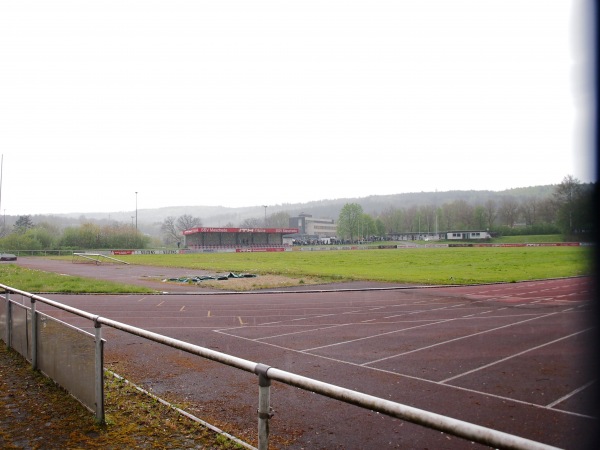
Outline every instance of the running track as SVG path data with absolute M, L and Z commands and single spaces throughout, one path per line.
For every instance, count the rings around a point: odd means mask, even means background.
M 48 297 L 103 316 L 206 347 L 310 377 L 563 448 L 586 449 L 597 423 L 595 416 L 595 374 L 588 365 L 596 353 L 592 336 L 595 331 L 592 310 L 594 296 L 590 278 L 567 279 L 472 287 L 391 289 L 389 285 L 373 284 L 374 290 L 344 290 L 217 295 L 198 288 L 198 295 L 177 294 L 152 296 L 74 296 L 52 295 Z M 162 349 L 143 340 L 106 328 L 107 347 L 106 365 L 160 394 L 189 404 L 190 411 L 255 444 L 257 390 L 256 377 L 169 349 Z M 475 444 L 275 383 L 270 398 L 276 414 L 271 422 L 272 442 L 282 448 L 477 448 Z M 112 267 L 86 268 L 71 264 L 73 270 L 95 270 L 98 278 L 113 278 L 124 273 Z M 91 328 L 86 321 L 57 311 L 53 315 L 83 328 Z M 127 267 L 127 273 L 142 279 L 149 268 Z M 364 288 L 366 284 L 353 284 L 346 287 Z M 67 274 L 65 264 L 57 270 Z

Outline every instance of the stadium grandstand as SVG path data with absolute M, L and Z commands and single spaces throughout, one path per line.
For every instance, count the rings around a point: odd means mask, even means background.
M 206 252 L 215 251 L 284 251 L 291 248 L 292 239 L 285 236 L 299 233 L 297 228 L 231 228 L 198 227 L 183 231 L 184 243 L 184 247 L 189 250 Z

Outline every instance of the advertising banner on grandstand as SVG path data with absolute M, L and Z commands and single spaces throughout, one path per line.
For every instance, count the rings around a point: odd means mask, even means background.
M 291 234 L 298 233 L 299 229 L 297 228 L 227 228 L 205 227 L 197 227 L 183 231 L 183 235 L 187 235 L 201 233 L 251 233 L 274 234 Z
M 162 250 L 112 250 L 111 253 L 113 255 L 139 255 L 160 254 L 179 254 L 183 251 L 174 249 L 170 250 L 160 249 Z
M 243 252 L 282 252 L 286 250 L 285 248 L 281 247 L 248 247 L 246 248 L 236 248 L 236 252 L 240 253 Z

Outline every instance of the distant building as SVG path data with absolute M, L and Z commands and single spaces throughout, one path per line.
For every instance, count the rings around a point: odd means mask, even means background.
M 298 228 L 298 234 L 301 235 L 315 237 L 318 239 L 337 237 L 337 226 L 334 222 L 334 219 L 315 218 L 311 215 L 302 213 L 298 216 L 289 218 L 289 224 L 290 228 Z
M 464 231 L 459 231 L 426 232 L 415 232 L 397 233 L 389 234 L 388 237 L 390 240 L 403 241 L 409 241 L 422 240 L 426 241 L 447 240 L 476 240 L 489 239 L 492 237 L 489 232 L 480 230 L 472 231 Z
M 442 232 L 434 233 L 436 232 L 405 232 L 401 233 L 392 233 L 387 235 L 387 239 L 394 241 L 414 241 L 419 240 L 430 241 L 441 240 L 446 239 L 446 233 Z
M 490 239 L 491 237 L 490 233 L 486 231 L 449 231 L 445 233 L 447 240 L 473 240 L 486 239 Z
M 283 236 L 299 232 L 297 228 L 230 228 L 208 227 L 198 227 L 183 231 L 184 243 L 184 247 L 192 249 L 198 249 L 220 247 L 238 248 L 245 247 L 282 247 L 288 245 Z

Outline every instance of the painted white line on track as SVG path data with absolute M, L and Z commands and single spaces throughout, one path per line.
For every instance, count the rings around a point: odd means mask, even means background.
M 361 364 L 362 365 L 369 365 L 377 363 L 386 360 L 398 357 L 428 349 L 453 342 L 469 338 L 475 336 L 488 333 L 517 325 L 539 319 L 562 313 L 562 312 L 556 312 L 543 315 L 533 318 L 498 327 L 472 334 L 463 336 L 445 341 L 434 344 L 416 349 L 382 358 L 372 361 Z M 460 318 L 450 320 L 461 320 Z
M 583 330 L 554 340 L 525 350 L 512 355 L 482 366 L 445 379 L 440 381 L 441 384 L 444 384 L 448 382 L 462 377 L 478 371 L 483 370 L 511 359 L 522 355 L 535 350 L 554 344 L 561 341 L 578 335 L 587 332 L 593 328 L 589 328 L 584 330 Z
M 584 390 L 593 384 L 597 380 L 592 380 L 586 384 L 566 395 L 547 405 L 545 406 L 548 408 L 552 408 L 556 405 Z
M 313 328 L 306 330 L 299 331 L 270 336 L 260 337 L 252 339 L 254 341 L 259 341 L 276 338 L 293 335 L 301 334 L 305 333 L 325 330 L 329 329 L 342 327 L 350 325 L 355 325 L 353 324 L 338 324 L 340 325 L 335 325 L 319 328 Z
M 457 320 L 457 318 L 452 318 L 450 319 L 446 319 L 441 321 L 431 322 L 424 325 L 420 325 L 416 327 L 411 327 L 393 331 L 364 337 L 346 341 L 336 343 L 318 347 L 302 350 L 303 351 L 310 351 L 323 348 L 330 347 L 373 338 L 396 333 L 412 329 L 446 322 L 454 320 Z M 437 308 L 426 310 L 421 310 L 417 311 L 388 317 L 384 317 L 384 319 L 406 316 L 419 313 L 426 313 L 436 311 L 445 310 L 454 306 L 446 307 Z
M 451 308 L 452 308 L 457 305 L 453 305 L 455 306 L 444 306 L 439 308 L 435 308 L 429 309 L 406 312 L 399 314 L 384 317 L 381 319 L 388 319 L 407 316 L 415 314 L 427 313 L 435 311 L 439 311 L 444 310 Z
M 304 351 L 297 350 L 271 343 L 265 342 L 259 342 L 260 345 L 266 345 L 283 350 L 301 354 L 307 356 L 319 358 L 338 363 L 384 373 L 402 378 L 410 379 L 451 389 L 499 399 L 508 402 L 512 402 L 528 406 L 539 409 L 547 410 L 572 416 L 594 419 L 594 417 L 574 412 L 552 408 L 537 404 L 495 394 L 477 390 L 444 384 L 438 382 L 423 378 L 400 373 L 378 368 L 365 366 L 355 363 L 321 355 L 308 353 Z M 250 339 L 215 330 L 215 332 L 231 337 L 254 342 L 252 339 Z
M 451 319 L 447 319 L 422 325 L 415 326 L 392 331 L 354 339 L 327 345 L 306 349 L 300 350 L 302 352 L 308 352 L 323 348 L 332 347 L 365 340 L 379 337 L 392 334 L 399 333 L 405 331 L 438 324 L 453 321 L 458 319 L 453 318 Z
M 503 396 L 483 391 L 478 391 L 473 389 L 450 385 L 445 384 L 441 384 L 438 382 L 413 376 L 378 368 L 369 368 L 373 370 L 385 373 L 399 376 L 403 378 L 407 378 L 442 386 L 450 387 L 462 391 L 494 398 L 509 402 L 512 402 L 540 409 L 563 413 L 568 415 L 591 419 L 596 419 L 596 417 L 570 411 L 553 408 L 549 408 L 545 406 L 513 398 Z
M 281 327 L 298 329 L 302 327 L 302 331 L 286 333 L 289 335 L 300 334 L 309 331 L 317 331 L 321 328 L 313 328 L 315 324 L 292 324 L 287 321 L 286 325 L 282 325 L 278 322 L 259 324 L 255 324 L 247 326 L 232 326 L 216 327 L 215 324 L 205 327 L 198 328 L 209 328 L 214 331 L 247 330 L 250 328 L 257 329 L 268 329 L 274 327 L 280 328 Z M 376 325 L 433 323 L 436 319 L 415 319 L 413 320 L 406 320 L 391 322 L 384 321 L 373 323 L 353 322 L 341 324 L 332 323 L 330 324 L 321 324 L 321 326 L 332 327 L 360 325 Z M 526 313 L 522 314 L 517 314 L 483 317 L 484 320 L 500 318 L 504 319 L 511 317 L 525 317 L 538 316 L 540 313 Z M 211 316 L 212 319 L 225 320 L 235 320 L 238 316 L 229 315 L 225 316 Z M 168 329 L 175 330 L 191 328 L 192 329 L 197 327 L 175 326 L 161 326 L 160 329 Z M 261 337 L 249 338 L 249 340 L 257 341 L 261 339 L 267 339 L 273 336 L 259 336 Z M 161 319 L 172 319 L 181 320 L 181 316 L 168 316 L 170 317 L 161 316 Z M 450 320 L 478 320 L 480 317 L 472 318 L 466 318 L 458 317 Z M 125 321 L 130 317 L 110 316 L 115 320 Z M 154 319 L 154 316 L 137 316 L 136 319 Z M 195 317 L 186 317 L 189 319 L 194 319 Z M 377 320 L 372 318 L 371 322 Z M 200 319 L 204 316 L 198 316 Z M 84 318 L 80 319 L 85 322 Z

